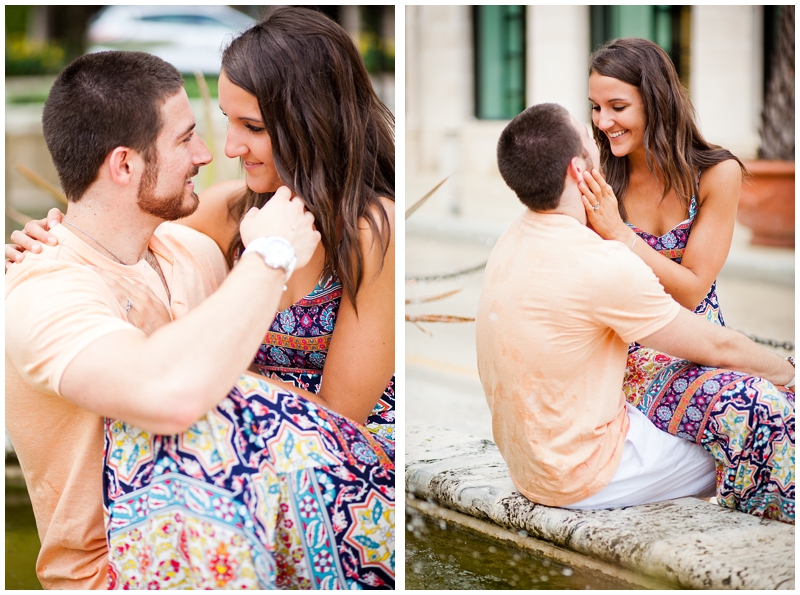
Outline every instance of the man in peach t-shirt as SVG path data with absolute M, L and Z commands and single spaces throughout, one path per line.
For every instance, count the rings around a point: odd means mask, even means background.
M 518 490 L 532 501 L 545 505 L 582 509 L 621 507 L 693 495 L 704 497 L 715 494 L 715 466 L 713 457 L 702 447 L 658 430 L 640 411 L 626 404 L 622 391 L 629 342 L 635 342 L 700 364 L 745 371 L 785 386 L 794 376 L 793 365 L 774 354 L 761 349 L 741 334 L 710 323 L 684 309 L 665 293 L 653 271 L 631 250 L 619 242 L 603 240 L 588 227 L 578 182 L 599 162 L 599 151 L 585 128 L 560 105 L 540 103 L 522 112 L 503 131 L 498 146 L 498 165 L 505 181 L 527 208 L 498 240 L 487 265 L 475 323 L 479 374 L 492 415 L 493 436 Z
M 191 214 L 199 205 L 192 178 L 212 157 L 202 140 L 194 133 L 195 119 L 178 70 L 155 56 L 133 52 L 104 52 L 80 57 L 61 72 L 51 91 L 42 116 L 45 138 L 69 202 L 62 224 L 52 230 L 59 242 L 9 267 L 6 276 L 6 426 L 24 473 L 42 543 L 36 569 L 43 587 L 50 589 L 104 589 L 108 583 L 108 549 L 103 521 L 104 417 L 122 420 L 152 434 L 179 434 L 222 401 L 250 362 L 272 321 L 264 312 L 275 312 L 293 264 L 288 259 L 277 265 L 257 250 L 244 254 L 230 274 L 217 244 L 201 233 L 169 222 Z M 277 238 L 299 266 L 305 266 L 319 241 L 312 218 L 287 188 L 281 188 L 263 208 L 246 214 L 239 228 L 248 248 L 259 238 Z M 159 301 L 162 317 L 160 329 L 146 324 Z M 109 276 L 120 280 L 107 285 Z

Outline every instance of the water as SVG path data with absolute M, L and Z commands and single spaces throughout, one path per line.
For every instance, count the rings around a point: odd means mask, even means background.
M 36 576 L 35 567 L 40 545 L 33 512 L 25 486 L 16 485 L 7 477 L 5 492 L 5 590 L 12 590 L 41 590 L 42 587 Z
M 456 524 L 428 517 L 406 506 L 406 589 L 458 589 L 462 590 L 489 589 L 523 589 L 544 590 L 567 589 L 615 589 L 626 590 L 643 588 L 592 570 L 573 568 L 560 562 L 542 557 L 507 542 L 492 539 Z

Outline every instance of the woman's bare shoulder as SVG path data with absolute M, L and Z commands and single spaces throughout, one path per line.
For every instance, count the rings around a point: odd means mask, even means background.
M 232 219 L 229 212 L 229 206 L 232 201 L 243 194 L 246 187 L 244 180 L 229 180 L 212 185 L 199 193 L 199 205 L 196 212 L 189 216 L 177 222 L 193 228 L 209 236 L 226 252 L 238 228 L 238 222 Z
M 700 180 L 701 190 L 703 186 L 703 182 L 706 182 L 706 187 L 712 187 L 720 183 L 741 183 L 743 172 L 741 167 L 738 161 L 734 159 L 726 159 L 703 170 Z
M 388 258 L 393 264 L 394 260 L 395 230 L 395 202 L 388 198 L 380 197 L 380 204 L 374 203 L 367 209 L 375 226 L 370 224 L 366 216 L 359 219 L 359 241 L 365 260 L 367 271 L 377 271 L 382 270 Z M 381 211 L 386 213 L 385 219 Z
M 386 197 L 379 197 L 379 202 L 371 204 L 367 209 L 372 219 L 377 223 L 377 232 L 383 235 L 386 222 L 388 219 L 389 233 L 393 235 L 395 224 L 395 201 Z M 371 237 L 374 232 L 366 217 L 362 217 L 359 223 L 359 227 L 362 238 L 366 235 Z M 386 219 L 382 216 L 382 212 L 386 212 Z
M 708 168 L 702 172 L 699 186 L 701 206 L 709 202 L 738 203 L 738 194 L 742 184 L 743 174 L 741 167 L 735 159 L 727 159 Z

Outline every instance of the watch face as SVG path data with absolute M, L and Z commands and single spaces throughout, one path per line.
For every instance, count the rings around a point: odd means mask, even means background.
M 277 267 L 286 268 L 288 265 L 293 255 L 293 251 L 289 246 L 282 242 L 277 241 L 273 241 L 266 247 L 265 260 L 271 265 Z

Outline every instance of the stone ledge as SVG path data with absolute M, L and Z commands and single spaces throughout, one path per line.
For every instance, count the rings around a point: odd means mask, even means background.
M 536 505 L 516 492 L 506 466 L 494 443 L 447 429 L 429 426 L 406 428 L 406 491 L 415 497 L 531 537 L 644 575 L 654 580 L 681 588 L 704 589 L 794 589 L 795 526 L 732 511 L 699 499 L 688 498 L 629 508 L 582 512 Z

